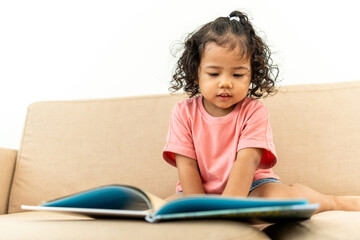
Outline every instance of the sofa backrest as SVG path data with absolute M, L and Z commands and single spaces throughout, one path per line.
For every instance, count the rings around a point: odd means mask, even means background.
M 357 179 L 360 175 L 360 81 L 350 82 L 304 85 L 281 87 L 276 95 L 263 101 L 268 108 L 274 135 L 274 140 L 279 160 L 274 170 L 282 179 L 286 183 L 302 183 L 326 194 L 347 195 L 360 195 L 360 183 Z
M 175 187 L 177 180 L 177 171 L 162 159 L 162 149 L 165 145 L 171 110 L 177 101 L 185 98 L 177 94 L 173 96 L 165 95 L 163 96 L 152 96 L 82 101 L 66 101 L 44 102 L 35 103 L 29 106 L 23 133 L 23 137 L 18 157 L 9 203 L 9 213 L 21 211 L 20 206 L 24 204 L 31 205 L 95 187 L 110 184 L 125 184 L 138 186 L 163 198 L 175 193 Z
M 166 197 L 174 193 L 177 176 L 177 170 L 163 161 L 161 155 L 166 139 L 171 109 L 177 101 L 184 99 L 182 95 L 155 96 L 79 101 L 40 102 L 29 106 L 9 201 L 9 213 L 20 211 L 21 204 L 31 205 L 98 186 L 109 184 L 126 184 L 138 186 L 161 197 Z M 269 109 L 279 161 L 274 170 L 285 183 L 302 183 L 328 194 L 360 195 L 360 185 L 357 177 L 360 171 L 360 149 L 358 145 L 360 141 L 360 82 L 281 87 L 276 95 L 263 100 Z

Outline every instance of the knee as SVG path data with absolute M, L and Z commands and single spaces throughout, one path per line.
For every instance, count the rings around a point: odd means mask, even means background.
M 288 184 L 289 187 L 294 188 L 302 187 L 304 185 L 296 183 L 291 183 L 293 184 Z
M 271 187 L 267 188 L 258 189 L 261 191 L 257 191 L 257 197 L 268 198 L 302 198 L 302 196 L 299 190 L 303 185 L 295 183 L 293 184 L 279 184 L 270 188 Z
M 308 191 L 309 188 L 302 184 L 296 183 L 292 183 L 294 184 L 288 184 L 288 185 L 292 190 L 292 191 L 297 193 L 298 192 Z
M 308 187 L 302 184 L 296 183 L 292 183 L 294 184 L 288 184 L 289 188 L 289 193 L 292 198 L 302 198 L 306 197 L 311 189 Z

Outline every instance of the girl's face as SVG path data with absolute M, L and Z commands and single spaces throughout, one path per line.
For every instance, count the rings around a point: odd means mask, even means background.
M 226 115 L 234 109 L 235 105 L 244 99 L 247 95 L 251 79 L 251 71 L 250 58 L 246 56 L 242 57 L 239 47 L 232 49 L 220 46 L 213 42 L 211 42 L 206 44 L 200 63 L 198 71 L 198 82 L 200 90 L 204 100 L 203 104 L 207 112 L 214 117 L 221 117 Z

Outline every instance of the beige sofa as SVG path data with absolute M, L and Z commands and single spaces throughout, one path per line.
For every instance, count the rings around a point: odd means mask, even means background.
M 35 103 L 29 106 L 19 151 L 0 148 L 0 239 L 262 239 L 360 239 L 360 212 L 345 212 L 337 211 L 320 213 L 305 221 L 285 223 L 259 227 L 235 221 L 215 220 L 177 221 L 151 224 L 141 220 L 113 219 L 95 219 L 81 215 L 47 212 L 24 212 L 20 209 L 21 204 L 36 205 L 51 199 L 101 185 L 117 183 L 138 186 L 163 198 L 174 193 L 177 176 L 176 169 L 168 165 L 162 160 L 161 152 L 165 143 L 170 113 L 173 105 L 185 97 L 178 95 L 161 95 L 140 97 L 79 101 L 60 101 Z M 325 193 L 343 195 L 360 195 L 360 82 L 353 82 L 316 85 L 282 86 L 277 95 L 264 100 L 270 112 L 276 146 L 279 158 L 275 171 L 287 183 L 303 183 Z

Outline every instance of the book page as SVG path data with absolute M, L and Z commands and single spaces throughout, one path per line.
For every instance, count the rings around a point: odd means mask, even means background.
M 148 192 L 146 192 L 146 194 L 150 201 L 152 205 L 152 212 L 155 212 L 168 202 L 165 201 L 165 200 L 152 194 Z

